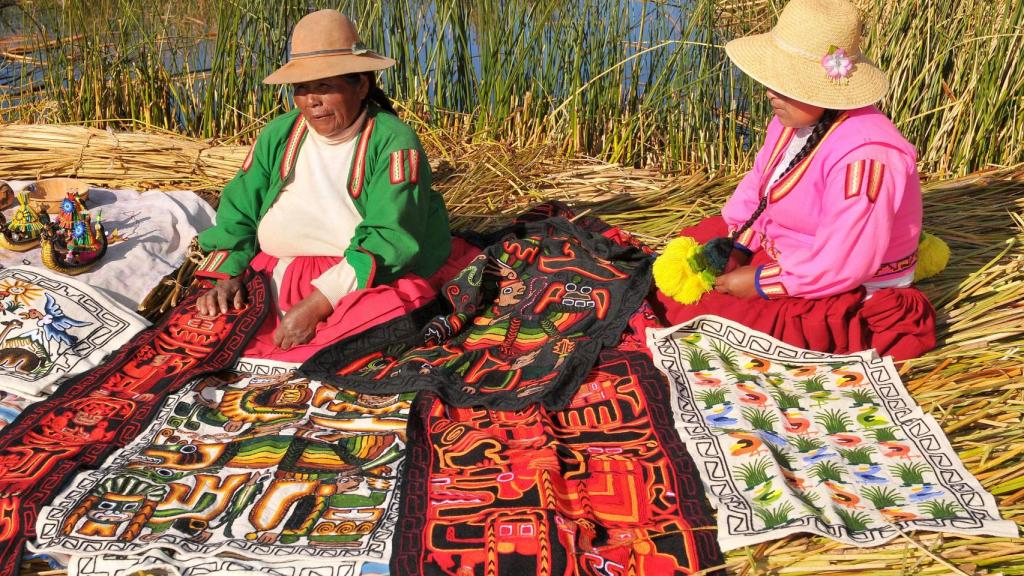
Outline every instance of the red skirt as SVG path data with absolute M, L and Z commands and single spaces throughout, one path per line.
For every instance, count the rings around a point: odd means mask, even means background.
M 657 290 L 652 304 L 657 314 L 672 326 L 705 314 L 720 316 L 767 334 L 792 345 L 811 350 L 834 353 L 850 353 L 874 348 L 880 355 L 888 355 L 897 360 L 905 360 L 919 356 L 935 347 L 935 312 L 927 297 L 917 288 L 883 288 L 865 300 L 866 291 L 862 288 L 821 299 L 807 299 L 796 297 L 767 300 L 759 297 L 744 299 L 716 292 L 706 293 L 697 304 L 683 305 Z M 726 225 L 720 216 L 708 218 L 680 233 L 702 242 L 728 233 Z M 751 264 L 757 266 L 772 262 L 762 249 L 756 253 Z
M 445 283 L 456 276 L 480 251 L 460 238 L 453 238 L 451 255 L 435 274 L 426 279 L 411 273 L 391 283 L 352 292 L 340 300 L 329 317 L 318 325 L 314 339 L 307 343 L 283 351 L 274 344 L 273 335 L 281 320 L 280 311 L 285 312 L 316 289 L 310 282 L 340 261 L 339 257 L 296 257 L 288 266 L 280 285 L 275 310 L 269 314 L 242 356 L 288 362 L 303 362 L 321 349 L 342 339 L 411 312 L 432 300 Z M 277 258 L 261 252 L 252 260 L 251 267 L 271 277 L 278 262 Z

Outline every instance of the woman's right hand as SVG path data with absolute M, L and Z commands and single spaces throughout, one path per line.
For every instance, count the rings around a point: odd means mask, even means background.
M 237 276 L 218 281 L 217 285 L 212 288 L 198 298 L 197 303 L 197 308 L 200 313 L 207 316 L 215 316 L 229 312 L 231 308 L 240 309 L 246 305 L 246 293 L 244 284 L 241 278 Z

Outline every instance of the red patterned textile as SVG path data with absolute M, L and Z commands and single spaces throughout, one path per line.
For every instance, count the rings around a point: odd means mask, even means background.
M 268 308 L 269 298 L 265 279 L 257 273 L 246 282 L 250 305 L 217 317 L 199 316 L 194 306 L 199 290 L 180 304 L 164 322 L 141 332 L 103 364 L 66 382 L 47 400 L 28 406 L 0 437 L 0 576 L 11 576 L 17 572 L 25 542 L 33 537 L 37 513 L 79 468 L 99 466 L 114 449 L 122 447 L 142 431 L 165 397 L 193 378 L 223 369 L 233 364 L 262 321 Z
M 668 574 L 691 574 L 719 566 L 722 561 L 713 522 L 705 505 L 698 472 L 673 427 L 667 383 L 644 350 L 628 343 L 602 352 L 598 362 L 565 410 L 551 411 L 536 403 L 518 412 L 446 406 L 434 392 L 420 393 L 411 417 L 400 521 L 390 571 L 395 574 L 414 575 L 553 574 L 658 576 Z

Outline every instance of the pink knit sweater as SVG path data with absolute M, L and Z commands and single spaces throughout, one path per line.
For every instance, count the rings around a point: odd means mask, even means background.
M 783 178 L 768 187 L 767 181 L 785 152 L 794 130 L 783 127 L 776 117 L 769 125 L 765 143 L 757 154 L 754 169 L 744 178 L 721 212 L 731 231 L 739 228 L 756 209 L 762 192 L 769 195 L 768 207 L 750 229 L 737 239 L 752 251 L 764 249 L 775 263 L 758 268 L 756 283 L 759 295 L 771 299 L 789 296 L 820 298 L 842 293 L 866 284 L 891 285 L 913 274 L 922 222 L 922 201 L 915 151 L 886 116 L 872 106 L 850 111 L 840 116 L 815 150 Z

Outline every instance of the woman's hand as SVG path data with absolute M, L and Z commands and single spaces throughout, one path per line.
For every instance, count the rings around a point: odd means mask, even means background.
M 740 267 L 748 265 L 751 262 L 752 258 L 751 254 L 744 250 L 734 247 L 730 254 L 730 256 L 725 268 L 724 272 L 728 273 Z
M 731 295 L 740 298 L 749 298 L 754 297 L 757 293 L 755 285 L 755 280 L 757 268 L 753 266 L 741 266 L 716 278 L 714 288 L 718 292 Z
M 200 314 L 207 316 L 216 316 L 230 311 L 229 305 L 236 309 L 240 309 L 246 305 L 246 293 L 244 284 L 241 278 L 237 276 L 218 281 L 217 285 L 199 297 L 197 301 L 197 308 Z
M 287 312 L 273 335 L 273 341 L 275 345 L 283 350 L 287 350 L 294 346 L 304 344 L 312 340 L 315 334 L 317 325 L 328 317 L 333 311 L 333 307 L 329 300 L 318 290 L 314 290 L 308 296 L 296 304 Z

